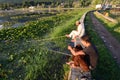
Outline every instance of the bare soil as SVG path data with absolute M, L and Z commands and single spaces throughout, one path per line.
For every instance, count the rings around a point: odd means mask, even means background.
M 92 22 L 94 26 L 94 28 L 101 38 L 106 46 L 109 50 L 111 53 L 111 54 L 118 64 L 120 67 L 120 43 L 117 41 L 115 37 L 111 35 L 111 34 L 104 26 L 104 25 L 97 20 L 94 15 L 93 12 L 90 12 L 90 16 L 92 20 Z

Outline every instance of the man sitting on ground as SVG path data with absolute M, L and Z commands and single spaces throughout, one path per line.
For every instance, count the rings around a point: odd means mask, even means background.
M 71 80 L 77 80 L 75 79 L 82 80 L 84 77 L 84 80 L 87 80 L 85 79 L 90 80 L 91 80 L 91 75 L 90 71 L 89 66 L 86 61 L 86 56 L 84 55 L 80 55 L 76 56 L 72 56 L 72 61 L 71 61 L 66 64 L 70 65 L 71 69 L 71 73 L 69 75 L 68 79 Z M 80 45 L 75 46 L 77 47 L 72 48 L 75 52 L 75 53 L 83 49 L 82 48 Z
M 81 43 L 86 47 L 82 49 L 84 50 L 81 50 L 77 52 L 74 51 L 71 46 L 68 46 L 68 48 L 74 56 L 83 55 L 88 55 L 90 60 L 90 68 L 92 69 L 96 68 L 98 57 L 98 55 L 94 47 L 91 43 L 88 36 L 86 35 L 85 35 L 81 37 Z
M 85 47 L 81 44 L 80 39 L 84 34 L 85 36 L 85 31 L 84 24 L 79 21 L 76 21 L 77 30 L 73 30 L 69 35 L 67 33 L 66 37 L 72 38 L 72 42 L 74 42 L 74 47 L 78 44 L 80 43 L 83 48 Z
M 76 21 L 77 30 L 73 30 L 69 35 L 67 33 L 66 37 L 71 37 L 69 38 L 75 39 L 76 36 L 82 37 L 85 33 L 84 24 L 79 21 Z

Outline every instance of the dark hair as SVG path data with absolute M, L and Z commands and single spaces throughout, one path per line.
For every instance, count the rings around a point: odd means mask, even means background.
M 81 24 L 80 20 L 79 23 L 80 24 Z
M 82 45 L 78 45 L 72 49 L 76 50 L 74 51 L 76 52 L 83 49 L 81 46 Z
M 81 37 L 81 39 L 87 42 L 90 42 L 90 39 L 88 35 L 85 35 Z

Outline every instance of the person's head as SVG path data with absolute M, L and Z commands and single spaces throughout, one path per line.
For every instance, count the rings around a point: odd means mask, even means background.
M 82 45 L 78 45 L 72 49 L 76 52 L 79 51 L 83 49 L 81 46 Z
M 86 48 L 90 43 L 90 41 L 88 35 L 85 35 L 81 37 L 81 42 Z
M 77 27 L 80 23 L 81 25 L 80 21 L 76 21 L 76 25 Z

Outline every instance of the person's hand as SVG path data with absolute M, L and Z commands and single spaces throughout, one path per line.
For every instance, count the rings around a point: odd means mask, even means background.
M 75 42 L 77 40 L 73 39 L 72 38 L 71 42 Z
M 75 63 L 72 61 L 68 62 L 65 63 L 69 65 L 71 65 Z
M 70 65 L 70 62 L 66 62 L 67 65 Z
M 70 38 L 70 37 L 67 33 L 65 36 L 69 38 Z
M 75 39 L 80 36 L 76 35 L 75 38 Z
M 71 50 L 73 48 L 70 46 L 68 46 L 68 50 Z

